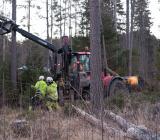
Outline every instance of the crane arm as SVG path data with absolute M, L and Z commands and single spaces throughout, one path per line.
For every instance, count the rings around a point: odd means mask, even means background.
M 13 31 L 15 31 L 19 33 L 23 36 L 33 41 L 46 48 L 52 51 L 53 52 L 57 52 L 56 46 L 52 44 L 47 41 L 42 39 L 35 35 L 33 35 L 33 34 L 26 31 L 20 28 L 19 27 L 15 22 L 7 18 L 0 16 L 0 35 L 1 35 L 7 34 Z
M 40 45 L 41 45 L 46 48 L 52 51 L 53 52 L 57 52 L 56 48 L 57 47 L 47 41 L 40 38 L 24 30 L 20 28 L 16 28 L 16 30 L 14 31 L 16 31 L 22 35 L 23 36 L 39 44 Z

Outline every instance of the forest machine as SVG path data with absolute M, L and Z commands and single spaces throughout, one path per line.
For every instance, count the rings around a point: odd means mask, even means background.
M 54 59 L 54 63 L 51 67 L 54 73 L 54 78 L 57 80 L 59 93 L 60 101 L 61 102 L 63 102 L 65 98 L 69 98 L 73 100 L 76 98 L 80 98 L 81 97 L 87 100 L 90 96 L 89 90 L 90 88 L 90 52 L 72 52 L 69 48 L 68 42 L 67 41 L 67 37 L 64 37 L 64 44 L 61 49 L 57 49 L 57 47 L 49 42 L 38 37 L 18 27 L 20 26 L 15 23 L 15 22 L 5 17 L 1 16 L 0 17 L 0 34 L 2 35 L 7 34 L 13 31 L 19 33 L 23 36 L 27 38 L 52 51 L 55 56 L 61 56 L 62 60 L 61 64 L 58 64 L 57 65 L 57 60 L 55 61 Z M 104 96 L 110 96 L 116 94 L 116 92 L 126 92 L 128 91 L 127 87 L 132 87 L 132 86 L 129 82 L 129 86 L 126 81 L 127 81 L 126 78 L 118 76 L 112 76 L 105 73 L 102 77 L 103 82 L 105 89 Z M 60 65 L 60 71 L 57 70 L 57 67 Z

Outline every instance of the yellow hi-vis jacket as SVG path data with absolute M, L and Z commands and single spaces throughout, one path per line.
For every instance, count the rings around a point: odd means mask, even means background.
M 59 100 L 58 99 L 57 85 L 54 81 L 53 83 L 47 86 L 46 91 L 46 96 L 55 101 Z
M 46 91 L 47 85 L 45 81 L 41 80 L 39 81 L 35 84 L 35 88 L 37 92 L 39 90 L 44 97 L 46 93 Z

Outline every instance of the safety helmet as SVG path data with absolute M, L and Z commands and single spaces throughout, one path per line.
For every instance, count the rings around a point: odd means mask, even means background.
M 53 78 L 51 77 L 47 77 L 46 81 L 49 83 L 53 82 Z
M 44 80 L 44 76 L 39 76 L 39 80 Z

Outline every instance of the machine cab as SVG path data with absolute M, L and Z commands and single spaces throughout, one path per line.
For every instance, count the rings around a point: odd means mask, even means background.
M 71 63 L 71 67 L 70 68 L 71 73 L 84 72 L 88 72 L 86 73 L 90 72 L 90 52 L 74 52 L 76 53 L 72 53 Z
M 85 90 L 87 89 L 88 91 L 90 84 L 90 52 L 75 52 L 77 53 L 72 53 L 71 63 L 70 68 L 70 74 L 72 81 L 71 79 L 72 86 L 76 88 L 77 90 L 81 89 Z

